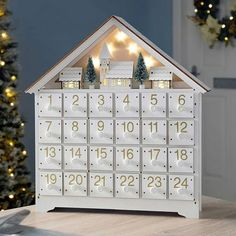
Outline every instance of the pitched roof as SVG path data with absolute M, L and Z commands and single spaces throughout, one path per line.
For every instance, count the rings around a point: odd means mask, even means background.
M 204 93 L 211 89 L 207 86 L 174 60 L 165 53 L 153 43 L 123 19 L 117 16 L 112 16 L 104 22 L 94 33 L 89 36 L 84 40 L 73 50 L 63 58 L 54 66 L 50 69 L 29 87 L 25 92 L 32 93 L 36 92 L 60 72 L 65 67 L 73 65 L 83 53 L 96 43 L 104 34 L 108 34 L 115 26 L 125 33 L 155 58 L 160 61 L 160 63 L 166 66 L 191 87 L 197 91 Z
M 103 47 L 100 54 L 100 59 L 110 59 L 111 57 L 111 55 L 108 48 L 107 44 L 105 43 L 103 46 Z
M 106 78 L 109 79 L 128 79 L 133 77 L 133 61 L 111 61 L 110 64 L 110 68 L 106 75 Z
M 173 73 L 170 70 L 163 66 L 159 67 L 154 67 L 150 68 L 149 79 L 150 80 L 172 80 Z

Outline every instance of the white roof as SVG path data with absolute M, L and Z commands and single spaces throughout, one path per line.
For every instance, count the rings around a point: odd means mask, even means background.
M 69 53 L 30 86 L 26 91 L 28 93 L 32 93 L 36 92 L 52 79 L 59 74 L 62 69 L 69 66 L 73 65 L 95 45 L 103 38 L 111 32 L 115 27 L 127 34 L 128 36 L 148 53 L 157 60 L 163 65 L 167 67 L 177 76 L 193 89 L 197 92 L 204 93 L 210 90 L 210 88 L 184 68 L 173 59 L 165 53 L 153 43 L 123 19 L 116 16 L 112 16 L 104 22 L 97 30 L 84 40 L 73 50 Z
M 149 79 L 150 80 L 172 80 L 173 73 L 167 68 L 163 66 L 159 67 L 154 67 L 150 68 Z
M 103 47 L 100 54 L 100 59 L 110 59 L 111 57 L 111 55 L 108 47 L 106 43 L 103 45 Z
M 110 64 L 110 68 L 106 75 L 106 78 L 109 79 L 128 79 L 133 77 L 133 61 L 111 61 Z
M 59 81 L 81 81 L 82 75 L 82 68 L 80 67 L 67 67 L 65 68 L 60 72 L 59 77 Z

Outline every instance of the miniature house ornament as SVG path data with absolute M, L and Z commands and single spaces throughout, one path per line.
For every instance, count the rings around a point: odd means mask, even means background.
M 32 85 L 26 92 L 35 94 L 36 190 L 36 205 L 38 211 L 47 211 L 57 207 L 89 208 L 131 210 L 175 212 L 189 218 L 198 218 L 201 210 L 201 168 L 202 158 L 201 149 L 202 95 L 210 89 L 120 17 L 112 16 L 100 27 L 76 48 Z M 144 82 L 145 88 L 139 88 L 139 83 L 134 79 L 139 53 L 143 54 L 144 64 L 148 64 Z M 88 83 L 95 79 L 99 82 L 96 89 L 88 89 Z M 144 58 L 152 59 L 151 67 Z

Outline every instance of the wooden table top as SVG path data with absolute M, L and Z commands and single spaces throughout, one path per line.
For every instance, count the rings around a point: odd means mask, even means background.
M 4 211 L 0 213 L 0 217 L 19 210 L 20 209 L 29 209 L 31 213 L 22 223 L 22 225 L 32 226 L 42 229 L 83 236 L 135 236 L 163 236 L 179 236 L 177 235 L 186 236 L 236 236 L 236 203 L 229 202 L 218 199 L 207 197 L 203 197 L 203 211 L 201 215 L 201 219 L 187 219 L 172 213 L 145 213 L 118 211 L 100 211 L 90 210 L 88 211 L 76 209 L 70 211 L 66 210 L 47 213 L 41 213 L 35 212 L 35 206 L 32 206 Z

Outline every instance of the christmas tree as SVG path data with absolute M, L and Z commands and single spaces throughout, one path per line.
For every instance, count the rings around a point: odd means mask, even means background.
M 96 79 L 96 74 L 92 58 L 90 57 L 89 57 L 86 69 L 85 79 L 88 81 L 92 84 L 93 84 Z
M 8 33 L 11 28 L 10 19 L 9 20 L 11 14 L 7 8 L 7 0 L 0 0 L 0 118 L 1 116 L 0 123 L 0 210 L 3 210 L 28 205 L 34 203 L 34 195 L 31 189 L 31 183 L 29 177 L 29 173 L 26 167 L 25 161 L 27 157 L 27 152 L 21 140 L 24 132 L 24 123 L 18 111 L 18 95 L 16 89 L 18 76 L 16 63 L 17 57 L 16 51 L 17 45 L 12 39 Z
M 144 59 L 141 53 L 139 53 L 138 59 L 136 67 L 134 74 L 134 79 L 138 81 L 139 81 L 142 85 L 144 81 L 148 78 L 148 74 L 147 69 L 145 64 Z

